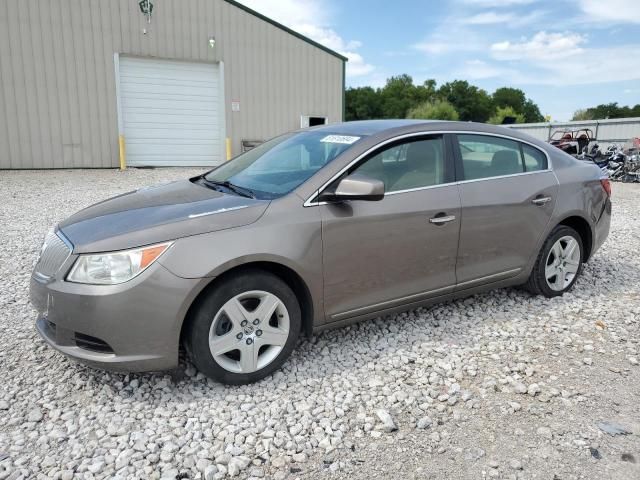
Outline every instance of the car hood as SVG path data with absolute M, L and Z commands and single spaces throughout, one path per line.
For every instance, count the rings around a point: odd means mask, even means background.
M 59 224 L 59 228 L 74 246 L 74 253 L 83 253 L 122 250 L 198 234 L 247 225 L 259 219 L 269 205 L 269 201 L 253 199 L 224 193 L 185 180 L 140 189 L 103 201 L 78 212 Z

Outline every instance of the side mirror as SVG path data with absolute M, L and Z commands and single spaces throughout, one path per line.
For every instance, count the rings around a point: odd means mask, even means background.
M 361 174 L 355 173 L 342 179 L 337 186 L 334 192 L 329 196 L 334 200 L 355 200 L 378 201 L 384 199 L 385 187 L 382 181 Z

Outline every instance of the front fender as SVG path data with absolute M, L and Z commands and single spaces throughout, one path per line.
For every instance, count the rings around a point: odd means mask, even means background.
M 235 267 L 257 262 L 269 262 L 284 266 L 293 271 L 305 282 L 313 301 L 315 312 L 323 312 L 322 300 L 323 296 L 322 244 L 321 225 L 318 208 L 303 208 L 298 200 L 299 209 L 293 209 L 286 205 L 273 204 L 259 221 L 251 225 L 182 238 L 176 241 L 170 250 L 157 261 L 174 274 L 183 278 L 211 278 L 216 277 Z

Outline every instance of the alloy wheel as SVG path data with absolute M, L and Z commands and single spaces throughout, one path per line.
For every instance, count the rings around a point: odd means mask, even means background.
M 567 235 L 560 238 L 553 245 L 547 256 L 545 270 L 545 278 L 548 286 L 555 291 L 561 291 L 569 287 L 577 274 L 580 266 L 581 258 L 581 253 L 579 244 L 577 240 L 571 236 Z
M 290 320 L 285 304 L 275 295 L 265 291 L 255 290 L 241 293 L 228 300 L 216 314 L 209 330 L 209 348 L 214 361 L 227 371 L 235 373 L 251 373 L 266 367 L 277 357 L 284 347 L 289 336 Z

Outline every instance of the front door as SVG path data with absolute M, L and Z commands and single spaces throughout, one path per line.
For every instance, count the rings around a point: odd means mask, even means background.
M 456 270 L 458 289 L 468 288 L 480 283 L 487 283 L 517 275 L 537 253 L 536 248 L 553 212 L 558 185 L 555 175 L 548 167 L 546 155 L 534 146 L 502 137 L 484 135 L 458 134 L 457 139 L 459 169 L 463 173 L 459 184 L 462 212 L 460 240 Z
M 385 183 L 385 197 L 380 201 L 351 201 L 321 205 L 323 249 L 325 309 L 329 322 L 365 314 L 443 294 L 453 290 L 456 282 L 455 268 L 460 220 L 460 200 L 457 186 L 454 182 L 453 161 L 442 136 L 415 137 L 391 144 L 375 152 L 348 173 L 356 172 L 381 180 Z

